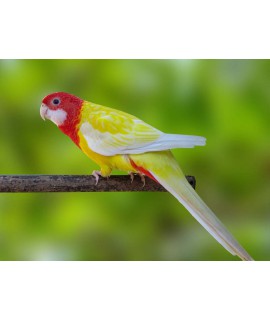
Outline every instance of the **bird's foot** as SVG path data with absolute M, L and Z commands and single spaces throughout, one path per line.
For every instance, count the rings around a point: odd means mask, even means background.
M 101 175 L 101 171 L 97 170 L 94 170 L 92 173 L 92 174 L 96 180 L 95 186 L 96 184 L 97 186 L 99 179 L 99 178 Z
M 139 177 L 140 175 L 141 180 L 143 183 L 143 188 L 145 185 L 145 175 L 141 173 L 138 173 Z
M 131 179 L 131 183 L 133 183 L 134 177 L 134 173 L 132 172 L 127 173 L 129 174 Z

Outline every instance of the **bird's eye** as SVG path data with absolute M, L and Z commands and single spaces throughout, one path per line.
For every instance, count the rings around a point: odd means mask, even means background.
M 59 105 L 60 103 L 60 99 L 58 98 L 54 98 L 52 101 L 53 104 L 55 105 Z

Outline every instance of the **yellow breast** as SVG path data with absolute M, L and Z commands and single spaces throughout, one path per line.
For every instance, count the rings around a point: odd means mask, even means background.
M 102 175 L 105 176 L 110 175 L 112 169 L 113 170 L 114 169 L 129 172 L 135 172 L 135 171 L 130 162 L 129 157 L 128 155 L 123 155 L 105 156 L 97 153 L 90 149 L 88 145 L 86 140 L 80 131 L 78 133 L 80 141 L 79 144 L 81 149 L 89 158 L 95 162 L 101 167 Z

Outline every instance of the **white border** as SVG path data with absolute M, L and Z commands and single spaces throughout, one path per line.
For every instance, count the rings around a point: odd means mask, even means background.
M 269 264 L 265 263 L 233 262 L 220 263 L 206 262 L 82 262 L 21 262 L 13 263 L 8 262 L 0 264 L 0 299 L 1 303 L 0 314 L 1 319 L 137 319 L 211 319 L 265 319 L 265 315 L 269 313 L 268 298 L 267 294 L 270 283 L 270 278 L 264 276 L 269 270 Z
M 65 2 L 48 0 L 40 4 L 27 0 L 23 1 L 7 1 L 1 5 L 1 17 L 0 21 L 1 35 L 1 48 L 0 53 L 2 58 L 190 58 L 268 58 L 270 53 L 269 40 L 269 13 L 267 1 L 200 1 L 196 0 L 156 2 L 139 0 L 135 1 L 87 1 Z

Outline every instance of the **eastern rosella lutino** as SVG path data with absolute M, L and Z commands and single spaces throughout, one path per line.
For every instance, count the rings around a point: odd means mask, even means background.
M 196 136 L 163 133 L 139 119 L 127 113 L 83 100 L 73 95 L 62 92 L 57 92 L 44 97 L 40 110 L 40 114 L 43 119 L 49 119 L 57 125 L 61 131 L 70 137 L 74 142 L 86 155 L 100 166 L 100 171 L 93 171 L 98 182 L 98 176 L 109 177 L 113 169 L 125 171 L 129 173 L 137 173 L 141 175 L 146 175 L 155 180 L 171 193 L 218 242 L 233 255 L 237 255 L 243 260 L 252 260 L 252 258 L 234 238 L 220 221 L 201 199 L 187 181 L 183 173 L 170 150 L 174 148 L 188 148 L 205 145 L 205 138 Z

